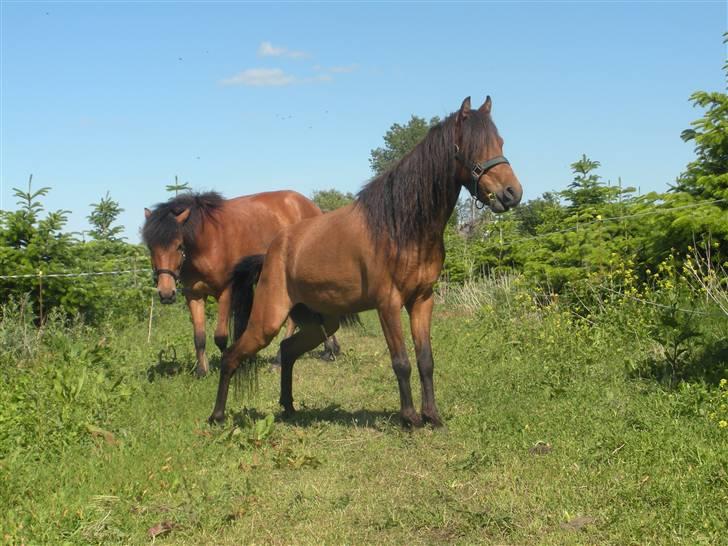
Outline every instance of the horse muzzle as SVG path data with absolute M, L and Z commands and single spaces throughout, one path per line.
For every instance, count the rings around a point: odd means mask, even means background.
M 161 304 L 171 304 L 175 302 L 176 300 L 176 290 L 174 290 L 170 292 L 172 293 L 164 294 L 161 292 L 159 292 L 159 296 Z

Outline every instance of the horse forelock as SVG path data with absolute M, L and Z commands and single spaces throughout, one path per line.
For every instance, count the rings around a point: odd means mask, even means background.
M 442 217 L 455 202 L 460 189 L 454 187 L 455 168 L 456 116 L 455 112 L 430 129 L 425 137 L 409 153 L 383 173 L 377 176 L 364 186 L 357 196 L 357 206 L 362 209 L 367 220 L 369 233 L 376 242 L 380 242 L 386 236 L 398 246 L 421 242 L 432 237 L 434 227 L 443 221 Z M 468 118 L 460 125 L 462 152 L 466 157 L 476 157 L 490 139 L 497 134 L 490 115 L 473 109 Z
M 216 213 L 222 206 L 224 199 L 218 192 L 207 192 L 203 193 L 184 193 L 168 201 L 156 205 L 142 227 L 142 241 L 150 247 L 167 247 L 173 243 L 181 236 L 185 245 L 190 247 L 194 246 L 198 233 L 205 222 L 216 221 Z M 188 219 L 181 224 L 177 222 L 176 216 L 188 209 L 191 210 Z

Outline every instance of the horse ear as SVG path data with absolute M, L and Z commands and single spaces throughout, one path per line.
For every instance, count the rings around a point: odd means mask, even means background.
M 459 111 L 457 115 L 457 121 L 458 123 L 466 119 L 469 115 L 471 111 L 471 99 L 469 96 L 464 99 L 462 103 Z
M 187 208 L 175 216 L 175 220 L 176 220 L 178 224 L 183 224 L 189 217 L 191 210 L 192 209 Z
M 491 113 L 492 103 L 491 97 L 488 95 L 486 98 L 485 102 L 483 104 L 478 110 L 484 113 L 489 114 Z
M 147 208 L 144 208 L 144 212 L 146 220 L 147 219 L 149 219 L 152 214 L 151 210 Z

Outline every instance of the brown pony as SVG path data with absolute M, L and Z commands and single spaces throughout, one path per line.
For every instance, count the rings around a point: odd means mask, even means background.
M 216 192 L 183 194 L 157 206 L 152 211 L 145 209 L 146 220 L 142 230 L 142 238 L 149 248 L 156 285 L 162 303 L 171 303 L 175 300 L 177 280 L 181 281 L 192 319 L 197 360 L 197 375 L 202 376 L 208 372 L 208 363 L 205 351 L 206 340 L 204 307 L 206 298 L 212 295 L 218 302 L 218 320 L 215 332 L 215 344 L 223 351 L 227 345 L 231 295 L 231 283 L 234 265 L 244 256 L 264 252 L 272 240 L 283 227 L 311 217 L 319 216 L 323 213 L 312 201 L 292 190 L 262 193 L 225 200 Z M 293 323 L 289 322 L 288 335 L 293 331 Z
M 341 316 L 373 308 L 377 309 L 399 386 L 402 422 L 407 426 L 421 426 L 425 420 L 439 427 L 442 423 L 434 398 L 430 328 L 433 305 L 433 287 L 442 269 L 445 254 L 443 233 L 463 186 L 495 212 L 505 211 L 521 202 L 522 187 L 502 153 L 503 142 L 491 118 L 491 97 L 477 110 L 472 110 L 468 96 L 456 112 L 431 129 L 423 140 L 391 169 L 370 181 L 361 191 L 353 204 L 286 228 L 272 242 L 264 259 L 246 331 L 223 355 L 218 392 L 210 422 L 223 422 L 230 379 L 242 359 L 248 359 L 271 342 L 290 312 L 301 330 L 281 343 L 282 368 L 280 401 L 286 415 L 294 412 L 292 392 L 292 369 L 297 358 L 318 345 L 337 330 Z M 399 316 L 403 306 L 409 313 L 422 392 L 421 417 L 414 408 L 410 385 L 410 367 Z M 250 271 L 260 267 L 260 256 L 247 259 Z

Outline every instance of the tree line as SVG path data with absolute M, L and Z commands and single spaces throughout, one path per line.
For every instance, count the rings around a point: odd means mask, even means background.
M 608 183 L 599 174 L 600 162 L 584 154 L 571 164 L 571 180 L 562 191 L 548 192 L 500 216 L 477 208 L 469 198 L 460 201 L 446 229 L 446 259 L 442 280 L 456 283 L 499 274 L 516 275 L 547 293 L 558 294 L 585 281 L 609 280 L 618 286 L 638 280 L 645 282 L 657 273 L 698 255 L 711 270 L 725 273 L 728 250 L 728 95 L 723 92 L 696 91 L 689 99 L 704 112 L 680 136 L 695 145 L 695 157 L 667 191 L 638 195 L 634 187 Z M 53 308 L 80 315 L 93 322 L 112 312 L 142 311 L 148 299 L 139 296 L 149 287 L 147 252 L 143 246 L 126 242 L 116 221 L 123 208 L 107 193 L 91 206 L 87 233 L 65 232 L 69 210 L 46 211 L 42 201 L 51 188 L 33 189 L 32 175 L 25 189 L 13 188 L 18 207 L 15 211 L 0 210 L 0 300 L 25 301 L 39 320 Z M 384 145 L 371 151 L 369 162 L 374 175 L 381 174 L 413 148 L 439 119 L 426 120 L 413 114 L 406 124 L 394 123 L 383 137 Z M 334 189 L 315 191 L 311 197 L 323 211 L 331 211 L 355 200 L 355 195 Z M 165 188 L 172 193 L 190 190 L 190 184 L 176 181 Z M 106 273 L 110 274 L 72 278 L 47 276 L 50 272 L 67 274 Z M 728 76 L 728 63 L 723 68 Z

